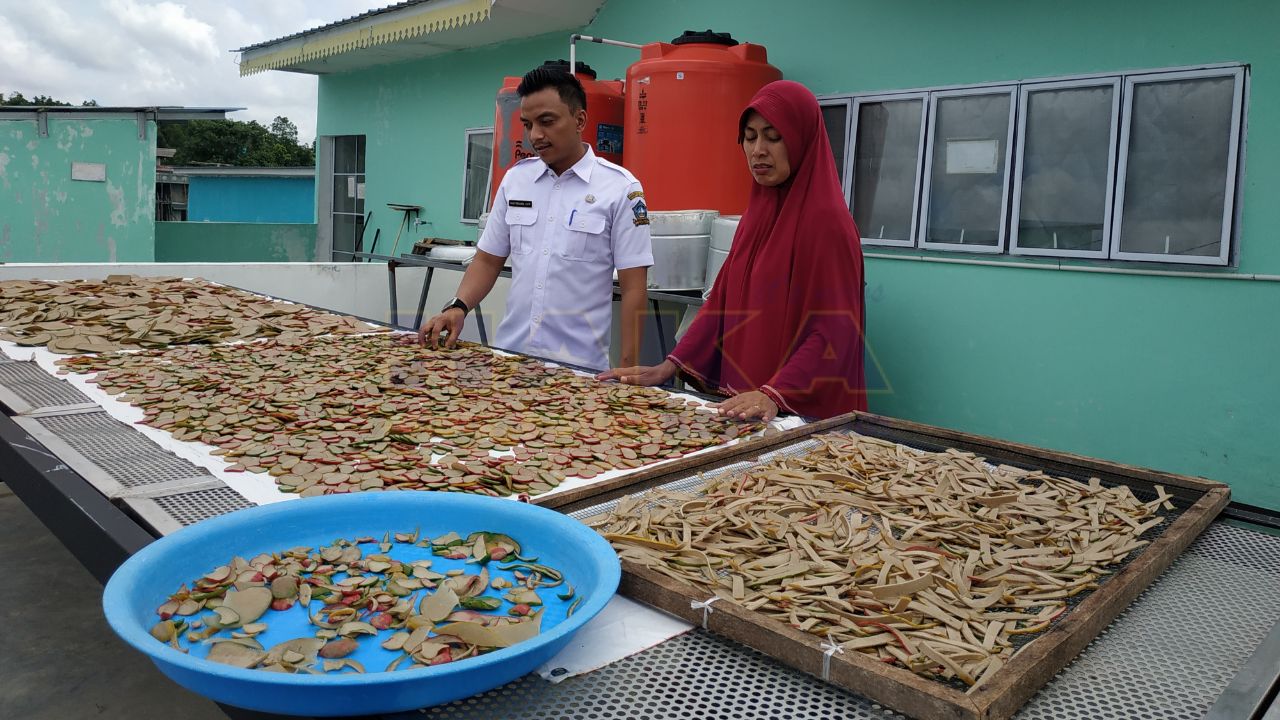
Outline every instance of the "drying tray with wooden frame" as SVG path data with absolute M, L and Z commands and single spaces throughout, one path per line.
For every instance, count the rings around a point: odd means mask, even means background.
M 1096 589 L 1078 596 L 1064 614 L 1026 644 L 983 685 L 968 693 L 956 685 L 918 675 L 903 667 L 890 665 L 858 652 L 831 654 L 823 638 L 731 602 L 717 602 L 710 613 L 703 606 L 710 596 L 707 590 L 624 559 L 622 593 L 749 646 L 799 670 L 822 676 L 825 663 L 827 681 L 914 717 L 971 720 L 1002 720 L 1011 716 L 1148 587 L 1207 526 L 1229 501 L 1229 489 L 1224 483 L 1160 472 L 864 413 L 853 413 L 727 448 L 710 458 L 695 458 L 555 497 L 554 506 L 581 519 L 607 511 L 618 500 L 660 488 L 700 486 L 699 476 L 785 452 L 822 434 L 851 432 L 934 453 L 951 449 L 977 454 L 988 461 L 1086 482 L 1097 477 L 1106 486 L 1127 486 L 1134 494 L 1154 498 L 1158 485 L 1171 495 L 1175 510 L 1167 514 L 1166 521 L 1142 537 L 1151 543 L 1130 554 Z

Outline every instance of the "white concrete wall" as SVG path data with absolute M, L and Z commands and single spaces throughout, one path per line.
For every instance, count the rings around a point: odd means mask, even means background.
M 376 263 L 272 263 L 111 263 L 89 264 L 0 264 L 0 280 L 19 279 L 67 280 L 74 279 L 102 279 L 111 274 L 197 277 L 255 292 L 386 323 L 391 322 L 386 264 Z M 647 318 L 640 360 L 643 364 L 657 364 L 674 345 L 673 335 L 684 319 L 686 306 L 664 304 L 662 308 L 665 343 L 659 345 L 657 326 L 651 312 Z M 407 329 L 412 328 L 426 267 L 399 267 L 396 272 L 398 305 L 395 325 Z M 436 269 L 424 311 L 424 318 L 429 318 L 454 296 L 462 275 L 459 271 Z M 510 280 L 501 276 L 481 307 L 491 343 L 505 310 Z M 610 362 L 616 364 L 620 347 L 618 330 L 620 303 L 615 300 Z M 462 336 L 464 340 L 480 341 L 475 316 L 469 316 Z
M 44 279 L 48 280 L 101 279 L 111 274 L 195 277 L 318 307 L 390 323 L 388 273 L 384 264 L 363 263 L 103 263 L 96 264 L 0 264 L 0 279 Z M 397 269 L 398 326 L 408 328 L 412 324 L 426 268 L 401 267 Z M 428 319 L 453 297 L 462 275 L 459 271 L 437 269 L 434 274 L 425 310 Z M 491 340 L 505 308 L 509 279 L 499 278 L 493 290 L 481 305 Z M 479 340 L 474 318 L 469 317 L 462 337 L 468 340 Z

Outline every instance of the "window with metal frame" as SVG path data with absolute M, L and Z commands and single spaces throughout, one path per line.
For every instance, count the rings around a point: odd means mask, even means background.
M 1111 247 L 1111 259 L 1221 265 L 1229 263 L 1243 111 L 1244 67 L 1126 76 L 1123 119 L 1119 144 L 1119 164 Z
M 913 246 L 919 218 L 917 205 L 921 184 L 921 163 L 924 146 L 927 103 L 927 93 L 912 93 L 896 95 L 858 97 L 854 99 L 853 130 L 854 146 L 849 176 L 845 182 L 851 193 L 850 205 L 864 245 Z
M 493 127 L 473 128 L 465 130 L 465 159 L 461 222 L 465 224 L 478 224 L 480 215 L 488 210 L 489 206 L 492 171 Z
M 844 187 L 864 244 L 981 253 L 1219 265 L 1231 263 L 1247 94 L 1247 67 L 1234 63 L 1200 68 L 1155 70 L 863 95 L 828 96 L 820 100 L 833 148 L 838 147 L 839 112 L 847 107 Z
M 1108 254 L 1115 161 L 1116 128 L 1120 98 L 1120 77 L 1021 85 L 1019 93 L 1016 157 L 1010 229 L 1010 250 L 1012 254 L 1092 258 L 1106 258 Z
M 847 99 L 836 99 L 834 100 L 821 100 L 819 104 L 821 108 L 822 118 L 832 152 L 836 168 L 837 177 L 841 179 L 843 188 L 847 190 L 848 184 L 843 180 L 846 176 L 846 165 L 848 161 L 848 144 L 851 101 Z
M 365 220 L 365 136 L 361 135 L 333 136 L 331 145 L 333 149 L 332 168 L 332 203 L 331 207 L 332 249 L 334 260 L 352 260 L 351 253 L 369 250 L 361 246 Z
M 926 152 L 921 205 L 920 246 L 925 248 L 995 253 L 1003 252 L 1005 245 L 1005 221 L 1009 190 L 1008 177 L 1012 155 L 1009 151 L 1013 141 L 1016 85 L 931 92 L 928 126 L 929 147 Z

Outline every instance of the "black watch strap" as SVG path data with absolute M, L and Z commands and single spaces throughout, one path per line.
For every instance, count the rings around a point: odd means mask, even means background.
M 451 309 L 456 308 L 463 310 L 464 315 L 468 313 L 470 309 L 463 301 L 456 297 L 454 297 L 442 310 L 441 312 L 446 312 Z

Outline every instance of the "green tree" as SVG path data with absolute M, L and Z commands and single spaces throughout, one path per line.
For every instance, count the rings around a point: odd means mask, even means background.
M 297 143 L 297 127 L 286 118 L 277 116 L 269 129 L 255 121 L 245 122 L 230 120 L 200 120 L 183 123 L 162 123 L 159 130 L 158 145 L 175 149 L 174 165 L 212 164 L 219 165 L 276 167 L 283 166 L 314 166 L 314 149 Z
M 297 141 L 298 131 L 296 125 L 284 116 L 276 116 L 273 121 L 270 127 L 270 132 L 285 142 L 296 145 Z
M 30 101 L 30 105 L 43 106 L 70 106 L 71 103 L 60 101 L 48 96 L 42 95 L 35 95 Z
M 276 116 L 268 128 L 255 121 L 245 122 L 230 120 L 201 120 L 186 122 L 163 122 L 159 124 L 157 146 L 176 149 L 174 165 L 221 165 L 275 167 L 288 166 L 309 167 L 315 165 L 315 142 L 308 145 L 298 144 L 298 127 L 285 116 Z M 16 91 L 8 95 L 0 92 L 0 106 L 71 106 L 71 103 L 58 100 L 46 95 L 39 95 L 29 98 Z M 81 102 L 81 107 L 99 107 L 97 100 L 88 99 Z
M 45 95 L 37 95 L 29 99 L 20 92 L 16 91 L 7 96 L 0 92 L 0 106 L 71 106 L 72 103 L 61 101 Z M 97 100 L 90 99 L 82 102 L 80 106 L 89 107 L 98 107 Z

